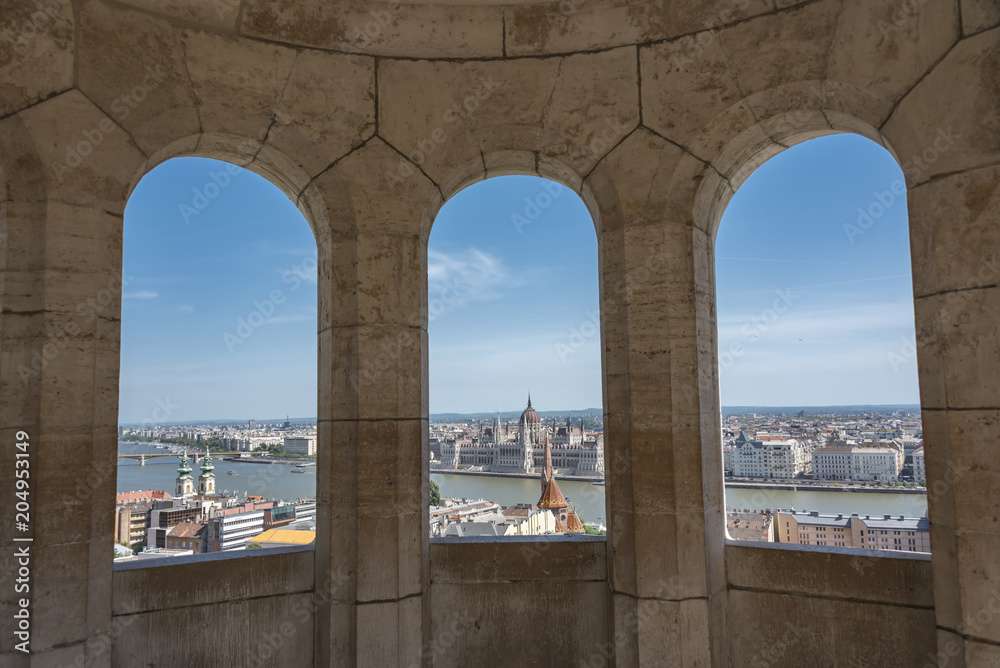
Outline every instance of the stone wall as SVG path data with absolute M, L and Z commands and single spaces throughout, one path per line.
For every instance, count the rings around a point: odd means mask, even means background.
M 299 1 L 11 0 L 0 14 L 0 441 L 27 430 L 33 447 L 33 657 L 13 652 L 12 549 L 0 552 L 0 653 L 4 665 L 196 665 L 199 655 L 231 665 L 253 665 L 255 642 L 292 614 L 294 642 L 259 665 L 461 665 L 467 656 L 481 663 L 619 665 L 746 666 L 783 642 L 790 623 L 804 634 L 766 665 L 845 665 L 839 657 L 865 657 L 885 666 L 915 666 L 936 645 L 950 667 L 1000 663 L 1000 559 L 1000 461 L 993 446 L 1000 413 L 1000 294 L 995 256 L 1000 248 L 1000 12 L 990 0 L 664 0 L 524 2 L 510 5 Z M 713 242 L 725 205 L 754 168 L 793 143 L 835 132 L 857 132 L 895 154 L 906 173 L 934 557 L 931 562 L 879 557 L 856 569 L 856 555 L 724 545 Z M 220 158 L 266 176 L 298 205 L 314 230 L 319 253 L 319 515 L 316 551 L 206 564 L 112 571 L 123 212 L 129 193 L 148 170 L 176 155 Z M 592 213 L 599 240 L 609 539 L 556 546 L 537 579 L 514 546 L 430 545 L 427 538 L 427 238 L 436 213 L 450 196 L 471 183 L 500 174 L 536 174 L 578 191 Z M 450 644 L 451 611 L 466 613 L 479 627 Z M 13 468 L 0 466 L 0 498 L 13 498 Z M 8 546 L 14 510 L 0 503 L 0 535 Z M 155 602 L 141 592 L 152 585 L 165 591 Z

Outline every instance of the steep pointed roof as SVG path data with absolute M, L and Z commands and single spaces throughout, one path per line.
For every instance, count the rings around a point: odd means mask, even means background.
M 566 508 L 568 505 L 555 479 L 550 479 L 547 483 L 544 491 L 538 503 L 538 507 L 544 509 L 559 509 Z
M 586 531 L 580 519 L 573 508 L 570 508 L 567 519 L 567 524 L 566 533 L 585 533 Z

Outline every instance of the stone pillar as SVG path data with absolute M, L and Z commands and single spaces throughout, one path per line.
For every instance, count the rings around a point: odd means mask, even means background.
M 995 435 L 1000 422 L 1000 167 L 1000 97 L 995 82 L 1000 56 L 1000 27 L 963 39 L 901 102 L 885 128 L 907 175 L 917 346 L 924 431 L 939 656 L 927 658 L 928 664 L 953 667 L 989 665 L 1000 660 L 1000 499 L 994 492 L 1000 477 Z M 980 14 L 969 7 L 969 18 Z
M 618 667 L 660 663 L 690 666 L 725 665 L 724 616 L 711 612 L 724 609 L 717 599 L 724 594 L 721 509 L 721 462 L 710 489 L 703 481 L 703 461 L 711 466 L 713 459 L 703 457 L 703 442 L 718 438 L 718 404 L 706 392 L 712 376 L 700 366 L 715 362 L 713 349 L 698 334 L 709 325 L 696 320 L 696 301 L 711 284 L 710 267 L 695 266 L 694 249 L 708 244 L 705 232 L 691 225 L 694 187 L 705 164 L 641 128 L 610 153 L 586 183 L 601 211 L 602 310 L 606 374 L 607 488 L 609 497 L 611 582 L 614 594 L 614 634 Z
M 329 257 L 331 330 L 321 332 L 321 364 L 332 365 L 332 388 L 321 396 L 321 425 L 332 448 L 329 470 L 320 472 L 321 506 L 331 519 L 317 543 L 317 583 L 332 582 L 330 607 L 320 612 L 316 656 L 318 665 L 405 666 L 420 665 L 424 625 L 424 595 L 427 585 L 427 457 L 426 318 L 426 240 L 421 237 L 421 219 L 437 190 L 416 170 L 403 181 L 387 180 L 385 175 L 395 171 L 401 156 L 376 138 L 317 179 L 317 188 L 328 205 L 333 250 Z
M 129 174 L 142 164 L 143 157 L 129 146 L 123 132 L 104 131 L 113 123 L 80 93 L 72 90 L 29 108 L 0 122 L 1 166 L 8 187 L 2 213 L 2 280 L 0 290 L 3 324 L 0 345 L 0 431 L 5 455 L 0 482 L 4 552 L 0 559 L 3 576 L 0 653 L 4 665 L 110 665 L 111 590 L 114 495 L 116 473 L 118 345 L 122 278 L 121 251 L 122 217 Z M 28 531 L 15 530 L 14 441 L 28 442 L 30 482 Z M 18 595 L 8 577 L 16 573 L 9 534 L 33 540 L 15 543 L 29 548 L 30 590 Z M 21 598 L 30 600 L 31 658 L 13 650 L 13 618 Z

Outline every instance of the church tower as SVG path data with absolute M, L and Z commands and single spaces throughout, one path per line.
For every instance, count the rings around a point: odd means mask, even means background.
M 199 494 L 204 495 L 214 495 L 215 491 L 215 481 L 214 468 L 209 450 L 206 445 L 206 454 L 201 467 L 201 474 L 199 477 Z
M 192 469 L 190 465 L 186 450 L 184 450 L 178 469 L 178 476 L 176 480 L 175 492 L 175 496 L 182 497 L 194 494 L 194 482 L 191 473 Z

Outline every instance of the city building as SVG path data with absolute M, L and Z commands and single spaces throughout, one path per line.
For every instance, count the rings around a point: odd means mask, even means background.
M 742 540 L 762 542 L 774 542 L 773 517 L 772 512 L 732 511 L 726 511 L 726 527 L 729 538 L 736 540 Z
M 313 436 L 287 436 L 283 439 L 285 452 L 289 454 L 307 455 L 312 456 L 316 454 L 316 438 Z
M 185 521 L 174 526 L 167 531 L 165 537 L 165 548 L 169 550 L 191 550 L 193 554 L 207 552 L 207 533 L 205 524 L 191 521 Z
M 915 481 L 919 483 L 922 480 L 926 480 L 926 469 L 924 453 L 924 449 L 921 445 L 913 451 L 912 459 L 913 463 L 913 477 Z
M 307 545 L 315 541 L 315 531 L 308 531 L 289 529 L 269 529 L 261 533 L 250 537 L 246 541 L 246 545 L 257 544 L 263 548 L 267 548 L 302 545 Z
M 809 471 L 807 454 L 803 445 L 795 439 L 786 439 L 768 438 L 767 440 L 751 439 L 742 430 L 732 443 L 732 474 L 737 477 L 744 477 L 778 479 L 793 479 L 804 475 Z
M 502 425 L 499 414 L 490 426 L 481 425 L 478 434 L 464 438 L 447 438 L 439 444 L 442 466 L 446 468 L 470 468 L 485 471 L 537 474 L 544 464 L 546 445 L 550 446 L 553 466 L 564 475 L 604 476 L 604 451 L 603 434 L 587 434 L 582 426 L 573 426 L 569 420 L 562 426 L 556 427 L 544 424 L 532 405 L 529 394 L 527 407 L 522 412 L 516 430 Z
M 116 494 L 116 504 L 139 503 L 151 503 L 155 501 L 161 501 L 173 498 L 168 492 L 159 490 L 141 490 L 143 491 L 121 492 Z
M 191 475 L 192 469 L 187 455 L 187 451 L 184 450 L 178 469 L 178 475 L 176 479 L 175 490 L 175 497 L 184 497 L 193 495 L 195 492 L 194 481 Z
M 166 548 L 166 535 L 172 527 L 184 522 L 199 522 L 205 519 L 205 509 L 198 503 L 184 502 L 177 500 L 177 506 L 170 505 L 166 507 L 150 509 L 149 514 L 149 526 L 146 537 L 147 546 L 155 548 Z
M 536 506 L 541 510 L 551 512 L 554 518 L 555 532 L 560 533 L 574 534 L 585 533 L 585 529 L 575 510 L 564 496 L 556 480 L 553 464 L 551 442 L 546 442 L 544 448 L 544 466 L 540 475 L 541 496 Z
M 886 515 L 878 516 L 864 515 L 824 514 L 814 511 L 776 511 L 774 542 L 837 547 L 849 547 L 876 550 L 889 550 L 909 552 L 930 552 L 929 518 L 924 517 L 918 518 Z
M 237 550 L 245 549 L 247 539 L 264 531 L 264 510 L 262 509 L 218 515 L 207 520 L 208 533 L 206 538 L 209 551 L 213 552 Z
M 902 448 L 862 446 L 848 443 L 828 446 L 813 450 L 812 455 L 813 477 L 817 479 L 828 480 L 877 481 L 896 481 L 903 466 L 904 457 Z
M 214 467 L 212 464 L 211 452 L 206 447 L 206 453 L 201 466 L 201 472 L 198 483 L 198 493 L 203 496 L 214 496 L 215 492 L 215 484 Z
M 116 542 L 128 544 L 134 548 L 146 541 L 149 525 L 150 511 L 154 505 L 150 502 L 135 502 L 116 506 L 115 521 L 115 528 Z

